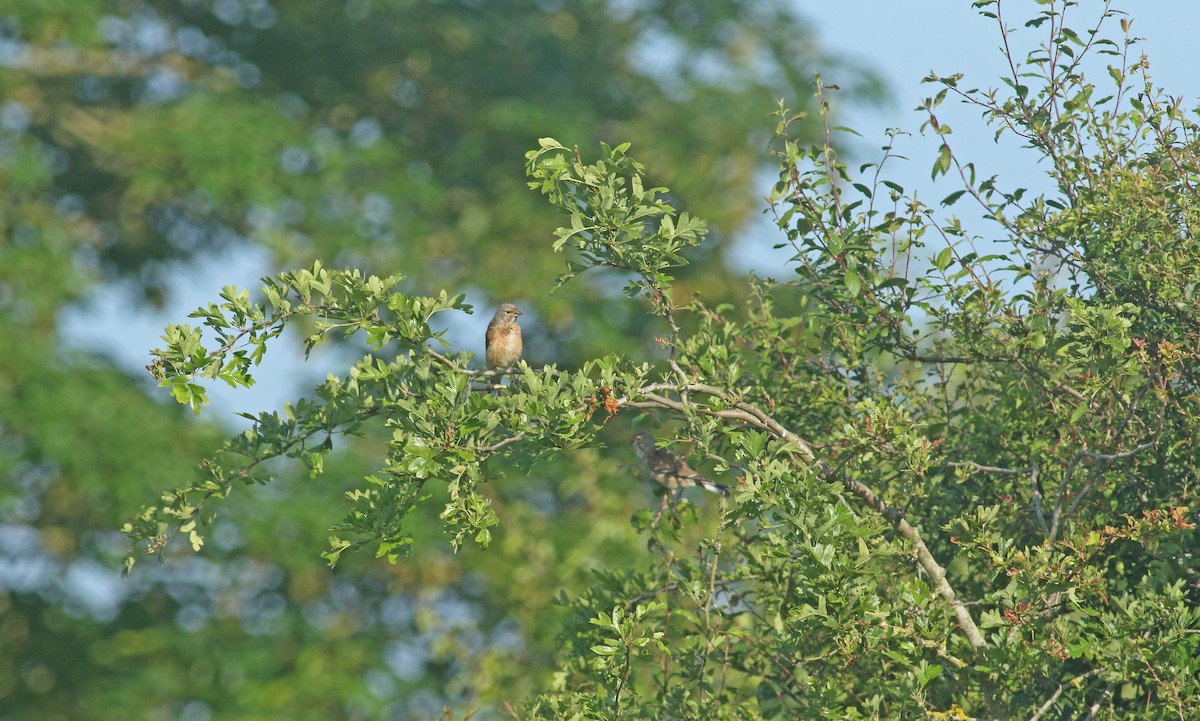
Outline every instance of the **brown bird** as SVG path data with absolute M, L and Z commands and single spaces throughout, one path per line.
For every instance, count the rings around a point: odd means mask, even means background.
M 669 491 L 671 495 L 676 495 L 684 488 L 697 486 L 714 493 L 729 496 L 729 487 L 715 482 L 697 472 L 674 453 L 664 448 L 657 447 L 654 437 L 648 432 L 643 430 L 637 432 L 632 441 L 640 461 L 654 481 Z M 668 499 L 664 498 L 664 508 Z
M 503 369 L 513 366 L 520 358 L 523 350 L 521 329 L 516 320 L 523 313 L 510 303 L 505 303 L 500 305 L 487 327 L 485 339 L 487 365 L 489 369 Z

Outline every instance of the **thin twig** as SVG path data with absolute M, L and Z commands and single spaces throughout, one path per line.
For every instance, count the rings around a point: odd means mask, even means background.
M 497 443 L 488 446 L 478 447 L 476 450 L 483 453 L 492 453 L 510 444 L 518 442 L 526 435 L 525 431 L 520 431 L 514 435 L 497 442 Z

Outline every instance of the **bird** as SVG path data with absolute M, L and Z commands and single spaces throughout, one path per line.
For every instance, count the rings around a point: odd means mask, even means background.
M 503 369 L 513 366 L 520 358 L 523 350 L 521 329 L 516 319 L 523 313 L 510 303 L 503 303 L 498 308 L 493 318 L 488 324 L 485 337 L 485 353 L 488 369 Z
M 657 447 L 654 437 L 648 431 L 642 430 L 636 433 L 632 440 L 633 445 L 640 461 L 653 480 L 669 491 L 668 496 L 678 494 L 684 488 L 698 486 L 708 491 L 726 496 L 730 495 L 729 487 L 715 482 L 695 471 L 683 460 L 668 449 Z M 665 510 L 667 500 L 666 495 L 662 504 Z

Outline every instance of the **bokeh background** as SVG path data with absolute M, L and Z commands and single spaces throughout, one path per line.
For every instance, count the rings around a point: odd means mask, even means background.
M 158 391 L 143 368 L 165 322 L 178 322 L 228 284 L 255 287 L 258 276 L 312 262 L 406 275 L 408 292 L 466 292 L 479 311 L 448 321 L 455 346 L 482 353 L 482 329 L 495 303 L 512 300 L 526 311 L 527 358 L 569 366 L 604 352 L 653 356 L 654 344 L 643 314 L 620 294 L 621 278 L 596 274 L 550 295 L 563 261 L 549 250 L 556 218 L 524 183 L 522 154 L 550 135 L 593 158 L 600 142 L 627 142 L 677 206 L 710 220 L 713 233 L 680 279 L 682 297 L 696 290 L 712 301 L 742 298 L 745 272 L 786 273 L 762 208 L 773 177 L 769 154 L 775 102 L 811 111 L 813 72 L 842 87 L 833 97 L 838 123 L 860 131 L 841 140 L 849 158 L 874 160 L 887 127 L 916 131 L 926 72 L 963 72 L 985 87 L 1003 70 L 996 27 L 963 1 L 880 2 L 461 0 L 0 0 L 0 719 L 397 719 L 438 717 L 444 707 L 489 718 L 552 682 L 558 592 L 582 587 L 599 570 L 643 552 L 627 520 L 653 498 L 633 475 L 624 445 L 579 450 L 525 477 L 499 471 L 490 492 L 503 524 L 492 549 L 451 554 L 432 514 L 421 522 L 414 555 L 395 564 L 352 556 L 330 571 L 318 557 L 346 489 L 371 470 L 381 442 L 370 434 L 344 447 L 320 478 L 282 464 L 272 486 L 236 489 L 201 554 L 176 548 L 160 567 L 146 562 L 121 581 L 122 522 L 184 476 L 239 423 L 232 411 L 272 410 L 364 351 L 351 343 L 324 347 L 305 364 L 296 338 L 282 337 L 250 392 L 216 392 L 215 406 L 197 420 Z M 1158 81 L 1174 94 L 1198 96 L 1191 38 L 1200 9 L 1174 2 L 1130 9 Z M 992 173 L 1039 182 L 1012 147 L 996 146 L 973 110 L 949 111 L 958 151 Z M 930 140 L 906 136 L 894 177 L 910 188 L 927 183 Z M 1025 0 L 1003 5 L 1018 26 L 1036 5 Z

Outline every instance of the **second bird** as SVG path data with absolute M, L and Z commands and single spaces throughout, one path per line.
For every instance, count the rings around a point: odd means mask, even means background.
M 655 481 L 672 493 L 688 487 L 697 486 L 714 493 L 729 496 L 729 487 L 713 481 L 695 471 L 683 460 L 667 449 L 657 447 L 655 439 L 648 431 L 637 431 L 632 441 L 636 452 L 643 465 Z
M 485 352 L 488 369 L 503 369 L 513 366 L 520 358 L 523 350 L 521 329 L 516 320 L 523 313 L 510 303 L 504 303 L 499 306 L 492 320 L 488 323 L 485 339 Z

